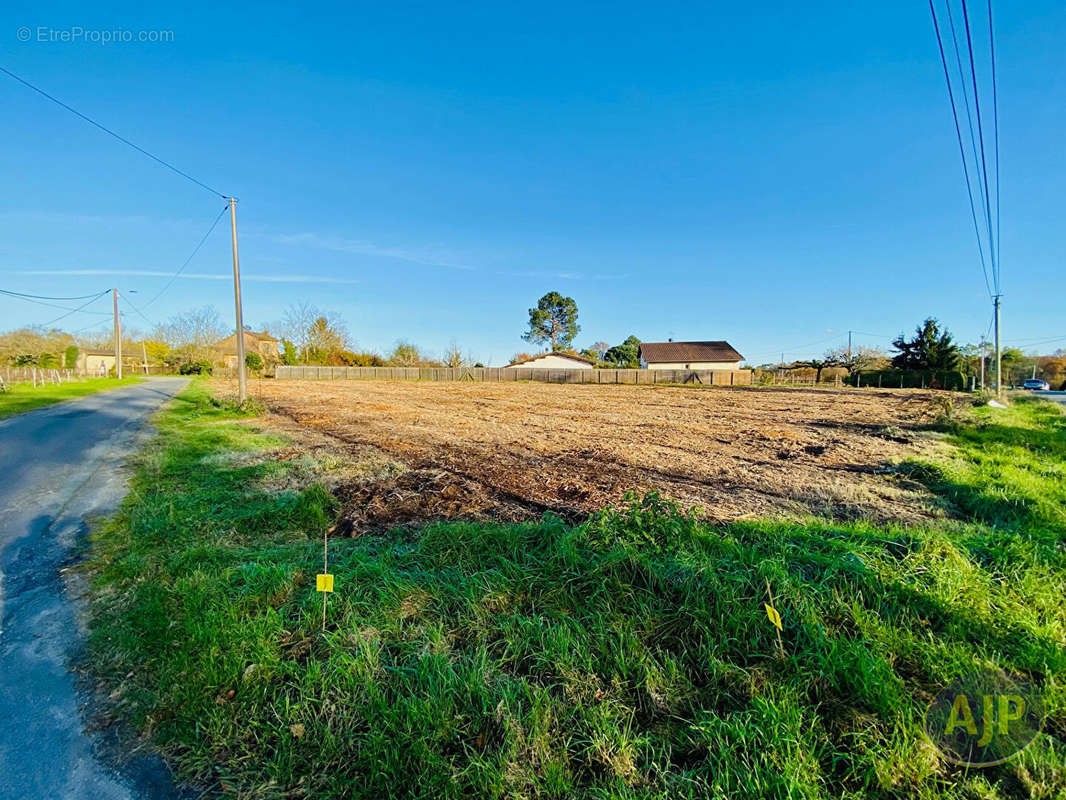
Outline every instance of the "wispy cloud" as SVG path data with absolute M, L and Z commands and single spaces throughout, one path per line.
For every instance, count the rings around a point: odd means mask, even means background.
M 337 252 L 392 258 L 426 266 L 469 271 L 484 271 L 482 268 L 463 263 L 453 257 L 436 253 L 427 248 L 412 248 L 384 246 L 365 240 L 308 232 L 293 234 L 275 234 L 267 237 L 277 244 L 302 246 Z M 491 274 L 507 277 L 522 277 L 542 279 L 556 279 L 581 281 L 586 280 L 599 281 L 624 279 L 626 274 L 599 274 L 589 275 L 574 271 L 532 270 L 491 270 Z
M 582 280 L 597 281 L 621 280 L 629 277 L 624 273 L 615 273 L 593 274 L 589 275 L 573 272 L 529 271 L 499 271 L 494 274 L 507 277 L 522 277 L 526 278 L 571 280 L 584 281 Z
M 279 244 L 304 246 L 337 252 L 358 254 L 398 259 L 421 265 L 468 271 L 475 271 L 476 267 L 456 262 L 448 257 L 441 257 L 429 251 L 390 246 L 382 246 L 369 241 L 309 232 L 291 234 L 277 234 L 270 236 L 271 240 Z
M 53 270 L 27 270 L 15 271 L 11 274 L 42 276 L 114 276 L 137 277 L 161 277 L 170 278 L 174 276 L 173 272 L 146 270 L 82 269 L 55 269 Z M 243 274 L 242 281 L 270 283 L 335 284 L 357 284 L 358 280 L 301 274 L 271 275 Z M 179 274 L 177 279 L 228 281 L 232 280 L 232 275 L 208 273 L 186 273 Z

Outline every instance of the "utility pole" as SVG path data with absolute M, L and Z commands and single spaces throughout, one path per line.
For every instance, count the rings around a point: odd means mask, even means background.
M 247 396 L 244 331 L 241 295 L 236 218 L 235 214 L 236 198 L 230 197 L 228 201 L 231 220 L 231 228 L 233 263 L 234 291 L 236 318 L 236 341 L 239 402 L 243 403 Z
M 144 373 L 146 376 L 149 375 L 149 368 L 147 359 L 146 348 L 146 343 L 142 338 L 142 352 Z
M 982 337 L 979 350 L 980 354 L 980 388 L 983 392 L 985 388 L 985 363 L 987 355 L 987 344 L 983 336 Z
M 118 289 L 113 287 L 114 344 L 114 349 L 116 364 L 116 378 L 122 379 L 122 357 L 121 334 L 121 324 L 118 306 Z
M 1001 346 L 1000 321 L 1000 295 L 994 296 L 994 318 L 995 340 L 995 362 L 996 392 L 998 397 L 1002 397 L 1003 390 L 1002 381 Z
M 850 329 L 848 332 L 848 336 L 847 357 L 850 363 L 852 356 L 852 333 L 853 333 Z

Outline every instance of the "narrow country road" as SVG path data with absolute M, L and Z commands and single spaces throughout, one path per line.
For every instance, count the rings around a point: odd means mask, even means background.
M 1039 391 L 1032 393 L 1036 396 L 1041 397 L 1052 402 L 1056 402 L 1063 405 L 1066 405 L 1066 391 Z
M 187 379 L 159 378 L 0 420 L 0 800 L 33 797 L 72 800 L 106 800 L 132 798 L 167 798 L 177 796 L 164 765 L 151 755 L 115 759 L 113 743 L 101 736 L 87 733 L 83 714 L 88 698 L 78 687 L 70 668 L 85 640 L 79 601 L 69 596 L 71 586 L 61 572 L 87 531 L 87 519 L 112 511 L 125 493 L 125 460 L 146 437 L 148 416 L 187 385 Z

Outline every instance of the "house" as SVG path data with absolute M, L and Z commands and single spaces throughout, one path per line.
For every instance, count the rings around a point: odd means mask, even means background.
M 642 367 L 649 369 L 731 370 L 738 370 L 744 357 L 725 341 L 669 342 L 645 342 L 640 345 L 640 358 Z
M 250 331 L 244 331 L 244 345 L 246 354 L 253 353 L 259 354 L 265 365 L 275 365 L 279 359 L 278 339 L 271 336 L 265 331 L 258 333 Z M 237 368 L 237 342 L 236 333 L 220 341 L 216 346 L 222 356 L 225 366 L 229 368 Z
M 546 368 L 563 369 L 593 369 L 596 364 L 588 359 L 579 356 L 561 352 L 553 352 L 537 355 L 525 361 L 509 365 L 509 368 L 522 369 Z
M 89 350 L 79 352 L 76 363 L 76 370 L 81 374 L 94 377 L 105 376 L 113 374 L 116 361 L 114 350 Z M 143 371 L 141 359 L 134 354 L 123 353 L 123 368 L 125 374 L 134 374 Z

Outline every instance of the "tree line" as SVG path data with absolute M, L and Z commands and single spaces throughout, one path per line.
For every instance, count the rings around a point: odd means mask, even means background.
M 429 367 L 485 366 L 452 340 L 443 353 L 433 354 L 407 339 L 400 339 L 385 353 L 359 348 L 341 316 L 307 303 L 295 303 L 286 308 L 280 319 L 265 326 L 264 333 L 273 333 L 280 342 L 277 354 L 246 353 L 247 367 L 257 371 L 279 364 L 299 365 Z M 932 316 L 918 325 L 911 337 L 902 334 L 891 342 L 891 352 L 865 347 L 831 349 L 819 357 L 777 365 L 762 365 L 768 369 L 808 369 L 819 382 L 828 369 L 848 374 L 884 370 L 941 372 L 958 371 L 970 376 L 979 375 L 982 359 L 989 363 L 988 347 L 957 344 L 948 329 Z M 206 306 L 177 314 L 150 332 L 124 329 L 123 351 L 133 363 L 146 360 L 149 365 L 176 372 L 208 372 L 222 360 L 219 343 L 232 334 L 213 307 Z M 635 334 L 614 345 L 600 339 L 581 349 L 574 344 L 581 330 L 577 301 L 554 290 L 543 295 L 528 311 L 527 325 L 520 338 L 544 351 L 582 356 L 596 366 L 606 368 L 640 368 L 640 340 Z M 56 329 L 23 328 L 0 334 L 0 364 L 73 369 L 84 351 L 112 351 L 114 345 L 111 333 L 77 335 Z M 1066 352 L 1045 356 L 1030 356 L 1013 347 L 1002 352 L 1004 382 L 1015 384 L 1035 374 L 1056 388 L 1066 385 Z M 538 353 L 516 352 L 508 363 L 527 361 Z

